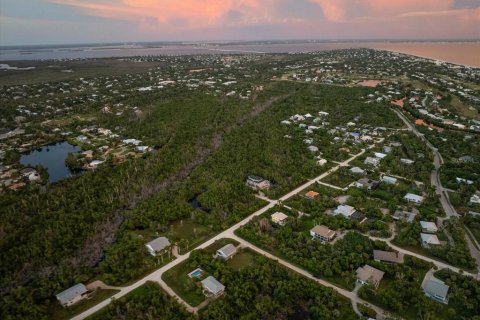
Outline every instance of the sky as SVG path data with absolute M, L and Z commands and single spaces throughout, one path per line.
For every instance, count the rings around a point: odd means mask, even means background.
M 0 0 L 0 45 L 52 44 L 157 41 L 200 41 L 245 40 L 315 39 L 341 40 L 351 39 L 480 39 L 480 0 Z

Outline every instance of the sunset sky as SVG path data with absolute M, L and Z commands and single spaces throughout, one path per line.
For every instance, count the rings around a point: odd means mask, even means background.
M 174 41 L 207 40 L 311 39 L 430 39 L 435 38 L 480 39 L 480 0 L 0 0 L 0 45 L 77 43 L 94 42 Z

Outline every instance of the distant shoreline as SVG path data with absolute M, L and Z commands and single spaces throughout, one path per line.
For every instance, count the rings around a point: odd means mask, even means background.
M 357 41 L 343 42 L 327 41 L 323 42 L 309 41 L 233 42 L 189 43 L 172 43 L 154 47 L 152 43 L 115 45 L 109 44 L 102 46 L 98 44 L 71 46 L 38 46 L 33 49 L 30 45 L 30 51 L 23 47 L 10 48 L 0 47 L 0 62 L 18 61 L 62 60 L 103 58 L 124 58 L 140 56 L 161 56 L 206 54 L 199 51 L 212 52 L 219 54 L 234 54 L 251 53 L 266 54 L 297 53 L 334 50 L 338 49 L 363 48 L 382 50 L 410 55 L 422 58 L 475 68 L 480 68 L 480 41 L 445 41 L 406 41 L 402 42 L 392 41 Z
M 428 42 L 424 43 L 397 43 L 369 44 L 369 48 L 399 53 L 436 61 L 454 64 L 474 68 L 480 68 L 480 43 L 467 43 L 463 42 L 451 43 L 435 43 Z

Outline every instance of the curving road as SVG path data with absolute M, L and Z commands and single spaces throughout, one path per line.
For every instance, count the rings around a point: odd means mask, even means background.
M 177 301 L 186 307 L 189 312 L 196 312 L 197 308 L 191 306 L 178 296 L 161 278 L 164 273 L 189 258 L 191 250 L 187 254 L 181 255 L 176 259 L 172 261 L 131 285 L 120 289 L 120 291 L 111 298 L 103 301 L 71 319 L 74 320 L 81 320 L 97 312 L 107 306 L 114 300 L 121 298 L 137 288 L 143 285 L 148 281 L 157 281 L 163 289 L 169 294 L 177 299 Z M 287 200 L 318 181 L 326 177 L 337 170 L 341 167 L 346 166 L 352 161 L 363 154 L 366 150 L 362 148 L 362 151 L 320 175 L 288 193 L 278 200 L 269 201 L 267 205 L 252 214 L 243 220 L 239 222 L 198 246 L 192 250 L 205 249 L 214 243 L 214 242 L 223 238 L 228 238 L 241 239 L 234 235 L 234 231 L 250 222 L 254 218 L 264 213 L 275 206 L 279 202 Z M 243 239 L 240 243 L 245 243 L 249 246 Z M 325 282 L 330 288 L 332 285 Z M 370 145 L 370 150 L 375 145 Z M 338 288 L 340 291 L 345 289 Z M 301 270 L 297 267 L 294 268 Z M 308 277 L 314 277 L 310 275 Z

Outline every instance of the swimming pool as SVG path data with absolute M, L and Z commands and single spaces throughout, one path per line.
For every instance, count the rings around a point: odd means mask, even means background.
M 188 274 L 189 277 L 192 278 L 198 278 L 203 274 L 203 270 L 199 268 L 196 269 Z

